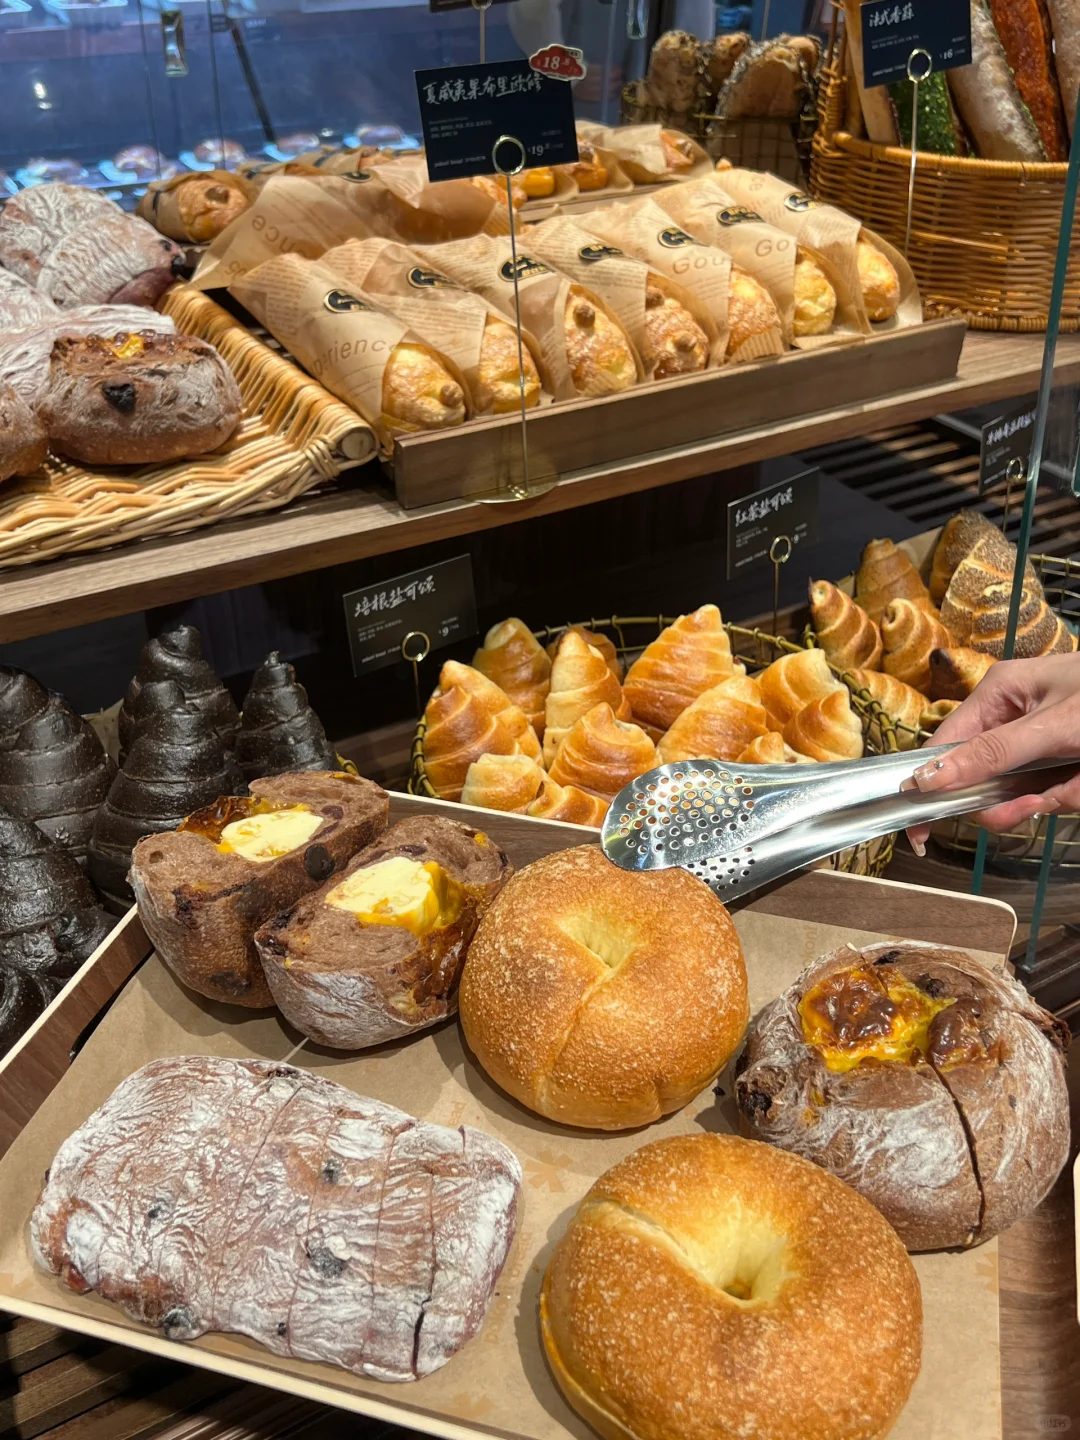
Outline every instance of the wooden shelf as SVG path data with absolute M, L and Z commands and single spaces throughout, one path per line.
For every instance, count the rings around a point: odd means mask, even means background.
M 515 502 L 458 501 L 405 511 L 384 488 L 350 487 L 331 495 L 298 501 L 286 510 L 168 538 L 0 573 L 0 643 L 63 629 L 75 625 L 466 534 L 780 456 L 944 412 L 1002 400 L 1036 390 L 1042 361 L 1043 335 L 1007 336 L 972 332 L 966 337 L 957 376 L 949 381 L 689 445 L 671 445 L 632 460 L 570 473 L 543 496 Z M 1064 336 L 1058 344 L 1057 385 L 1080 382 L 1080 336 Z

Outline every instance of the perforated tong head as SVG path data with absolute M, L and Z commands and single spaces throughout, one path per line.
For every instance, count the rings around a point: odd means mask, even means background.
M 846 848 L 910 826 L 976 811 L 1024 794 L 1039 793 L 1076 773 L 1080 759 L 1021 769 L 972 787 L 930 794 L 902 786 L 921 767 L 954 747 L 943 746 L 845 762 L 818 764 L 745 765 L 704 759 L 661 766 L 643 775 L 615 796 L 604 822 L 600 841 L 608 858 L 622 869 L 642 871 L 681 867 L 702 878 L 725 900 L 740 896 Z

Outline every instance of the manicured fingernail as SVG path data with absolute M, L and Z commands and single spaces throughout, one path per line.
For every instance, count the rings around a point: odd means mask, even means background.
M 923 842 L 914 840 L 910 842 L 915 854 L 920 858 L 924 858 L 926 854 L 926 847 Z
M 913 772 L 913 778 L 921 791 L 933 791 L 944 787 L 948 782 L 947 776 L 943 774 L 944 768 L 944 760 L 939 758 L 920 767 Z

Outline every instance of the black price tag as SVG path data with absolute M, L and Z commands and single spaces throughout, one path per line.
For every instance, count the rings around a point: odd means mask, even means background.
M 970 64 L 972 59 L 970 0 L 868 0 L 860 9 L 861 16 L 864 84 L 868 88 L 908 78 L 908 64 L 914 50 L 924 50 L 931 56 L 933 72 Z M 926 59 L 920 56 L 921 62 L 915 72 L 919 79 L 925 78 Z
M 727 576 L 729 580 L 743 573 L 747 567 L 768 559 L 774 541 L 785 536 L 791 541 L 791 552 L 818 539 L 819 471 L 811 470 L 728 503 L 727 510 Z
M 493 148 L 501 136 L 512 136 L 523 148 L 526 167 L 573 163 L 578 160 L 571 87 L 565 81 L 542 74 L 524 59 L 415 71 L 429 177 L 432 182 L 508 170 L 520 162 L 522 153 L 515 144 L 501 147 L 498 168 L 493 162 Z
M 1036 405 L 1026 402 L 1010 409 L 996 419 L 982 426 L 978 490 L 980 494 L 1010 478 L 1009 467 L 1012 461 L 1022 462 L 1023 471 L 1019 473 L 1015 464 L 1012 468 L 1014 480 L 1026 476 L 1036 409 Z
M 426 637 L 431 651 L 477 632 L 477 617 L 470 555 L 463 555 L 348 593 L 343 596 L 354 674 L 360 676 L 402 661 L 402 641 L 412 632 Z M 409 644 L 409 653 L 427 653 L 420 640 Z
M 429 0 L 429 13 L 439 13 L 445 11 L 474 8 L 471 0 Z M 509 3 L 509 0 L 492 0 L 492 3 Z

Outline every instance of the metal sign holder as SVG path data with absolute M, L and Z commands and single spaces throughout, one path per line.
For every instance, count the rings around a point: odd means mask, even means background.
M 905 258 L 909 258 L 918 146 L 919 93 L 921 83 L 928 79 L 933 71 L 933 58 L 926 49 L 917 46 L 909 55 L 907 63 L 907 76 L 913 87 L 910 155 L 911 153 L 908 187 L 904 250 Z

